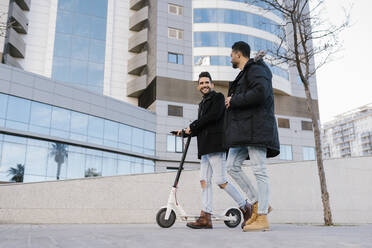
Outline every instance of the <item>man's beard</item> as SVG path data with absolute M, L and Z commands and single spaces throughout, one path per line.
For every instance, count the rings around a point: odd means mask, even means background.
M 232 67 L 235 69 L 239 67 L 238 66 L 237 63 L 231 62 L 232 63 Z

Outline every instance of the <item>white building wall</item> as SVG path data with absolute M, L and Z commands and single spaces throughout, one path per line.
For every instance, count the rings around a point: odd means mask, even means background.
M 48 1 L 42 0 L 32 0 L 30 10 L 29 12 L 24 12 L 29 20 L 29 27 L 27 35 L 22 35 L 26 44 L 26 52 L 25 59 L 17 59 L 25 71 L 31 72 L 51 78 L 53 60 L 54 46 L 55 30 L 58 4 L 58 0 L 52 0 Z
M 8 15 L 9 1 L 10 0 L 0 0 L 0 25 L 1 27 L 6 24 Z M 3 50 L 5 39 L 5 30 L 0 30 L 0 51 L 1 55 L 3 52 Z M 1 56 L 0 57 L 1 59 Z
M 127 71 L 128 61 L 134 55 L 128 52 L 128 40 L 130 36 L 129 25 L 129 19 L 133 11 L 129 11 L 129 0 L 108 0 L 108 7 L 107 24 L 106 43 L 105 67 L 104 78 L 104 95 L 136 105 L 138 104 L 138 98 L 127 97 L 126 90 L 126 83 L 136 77 L 128 75 Z

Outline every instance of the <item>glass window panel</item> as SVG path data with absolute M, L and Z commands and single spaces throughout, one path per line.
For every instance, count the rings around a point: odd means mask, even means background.
M 303 159 L 306 160 L 314 160 L 316 159 L 315 152 L 315 148 L 313 147 L 303 147 Z
M 25 165 L 25 161 L 26 145 L 13 143 L 9 142 L 4 142 L 3 144 L 3 148 L 1 164 L 0 169 L 0 181 L 10 181 L 10 179 L 15 175 L 7 175 L 10 173 L 8 172 L 10 168 L 17 168 L 17 164 Z
M 119 124 L 116 122 L 111 121 L 107 120 L 105 120 L 104 123 L 104 139 L 107 140 L 113 141 L 117 142 L 118 140 L 118 136 Z
M 194 14 L 193 19 L 194 23 L 200 23 L 204 22 L 203 20 L 203 16 L 206 16 L 204 15 L 203 14 L 204 9 L 194 9 L 194 13 L 193 11 Z
M 119 129 L 119 142 L 127 144 L 131 144 L 132 129 L 133 128 L 129 126 L 124 124 L 120 124 Z
M 64 10 L 75 11 L 77 6 L 77 1 L 75 0 L 58 0 L 58 9 Z
M 84 61 L 76 60 L 71 60 L 71 74 L 70 72 L 71 77 L 70 81 L 74 83 L 85 84 L 87 80 L 87 71 L 88 63 Z
M 183 139 L 180 137 L 176 137 L 176 152 L 183 152 Z
M 132 157 L 132 173 L 137 174 L 143 173 L 143 159 L 137 158 Z
M 144 131 L 142 129 L 134 128 L 133 127 L 132 134 L 133 134 L 132 137 L 132 145 L 139 147 L 143 147 L 144 137 L 143 138 L 144 134 Z
M 4 142 L 9 142 L 21 144 L 27 144 L 27 138 L 20 137 L 16 136 L 8 135 L 4 135 L 3 138 Z
M 91 14 L 95 16 L 106 18 L 107 14 L 107 0 L 92 0 L 91 5 Z
M 118 162 L 117 159 L 104 156 L 103 161 L 102 177 L 103 176 L 112 176 L 117 175 Z M 105 156 L 105 153 L 104 154 Z
M 73 16 L 71 12 L 68 12 L 58 11 L 57 15 L 56 26 L 56 32 L 58 33 L 62 33 L 71 34 L 72 32 L 73 20 Z
M 285 160 L 291 160 L 293 159 L 292 154 L 292 146 L 290 145 L 280 145 L 280 159 Z
M 103 160 L 102 156 L 87 155 L 86 158 L 85 177 L 89 177 L 102 176 L 102 160 Z
M 144 131 L 144 147 L 148 149 L 155 149 L 155 133 L 148 131 Z
M 119 155 L 118 166 L 118 175 L 127 175 L 132 173 L 131 166 L 130 157 L 128 156 L 123 155 Z
M 49 105 L 36 102 L 32 102 L 31 107 L 31 119 L 30 124 L 39 126 L 43 127 L 47 127 L 49 128 L 51 124 L 51 119 L 52 107 Z
M 88 60 L 89 52 L 89 46 L 90 40 L 85 38 L 83 38 L 73 37 L 71 41 L 71 57 L 75 59 L 86 60 Z
M 89 59 L 90 61 L 98 63 L 104 63 L 105 59 L 105 42 L 97 40 L 91 40 L 90 44 L 90 48 Z
M 85 176 L 85 154 L 78 152 L 70 152 L 69 154 L 68 163 L 67 174 L 67 178 L 73 179 L 76 178 L 84 178 Z
M 175 152 L 176 146 L 176 141 L 175 136 L 171 135 L 168 135 L 167 138 L 167 151 L 170 152 Z
M 8 101 L 7 115 L 7 119 L 23 123 L 28 123 L 30 118 L 30 111 L 31 101 L 24 99 L 19 98 L 17 97 L 9 96 Z
M 76 14 L 75 13 L 74 17 L 73 34 L 80 36 L 86 37 L 90 37 L 90 29 L 91 23 L 90 25 L 91 19 L 89 16 Z M 75 36 L 74 38 L 76 38 Z
M 46 147 L 38 147 L 29 145 L 27 149 L 27 152 L 25 166 L 25 175 L 40 176 L 41 176 L 45 177 L 46 175 L 48 159 L 48 148 Z
M 0 92 L 0 119 L 5 119 L 6 115 L 6 111 L 7 107 L 8 96 L 4 94 L 1 94 Z
M 69 35 L 64 34 L 60 33 L 56 33 L 56 35 L 54 45 L 54 54 L 55 56 L 66 57 L 70 57 L 71 55 L 71 36 Z
M 88 82 L 90 85 L 100 87 L 98 86 L 103 86 L 104 78 L 104 64 L 90 63 L 88 65 Z
M 77 0 L 77 9 L 74 11 L 78 11 L 77 12 L 82 14 L 89 15 L 91 14 L 91 0 Z
M 45 181 L 48 179 L 44 176 L 39 176 L 29 175 L 25 175 L 24 177 L 24 181 L 22 181 L 27 183 L 34 182 L 40 182 Z
M 69 150 L 69 146 L 64 144 L 50 142 L 49 145 L 48 159 L 47 174 L 48 177 L 54 177 L 56 180 L 58 176 L 60 180 L 66 178 L 68 162 Z
M 104 127 L 104 120 L 101 118 L 96 117 L 92 116 L 89 116 L 88 121 L 88 136 L 94 137 L 98 138 L 103 139 Z
M 88 119 L 88 115 L 76 112 L 72 112 L 71 115 L 71 132 L 72 132 L 83 135 L 87 135 Z
M 69 131 L 70 129 L 70 114 L 71 114 L 69 110 L 64 109 L 57 107 L 53 107 L 52 110 L 52 123 L 51 125 L 52 129 L 56 129 L 65 131 Z
M 58 57 L 54 57 L 53 61 L 52 78 L 59 81 L 63 81 L 64 82 L 69 81 L 69 69 L 70 63 L 69 59 L 65 58 Z
M 150 160 L 144 160 L 144 173 L 153 173 L 155 170 L 155 165 L 154 161 Z
M 91 22 L 91 38 L 99 40 L 106 40 L 106 19 L 92 17 Z
M 182 54 L 178 54 L 177 57 L 177 64 L 183 64 L 183 55 Z
M 171 63 L 177 63 L 177 54 L 172 53 L 168 53 L 168 62 Z

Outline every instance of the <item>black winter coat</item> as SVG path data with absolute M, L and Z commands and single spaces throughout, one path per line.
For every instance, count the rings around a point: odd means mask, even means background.
M 250 59 L 234 81 L 229 84 L 228 96 L 231 96 L 230 107 L 226 110 L 225 119 L 225 143 L 227 148 L 245 146 L 261 146 L 267 148 L 267 157 L 276 157 L 280 152 L 280 148 L 278 136 L 278 131 L 274 111 L 274 98 L 272 84 L 272 74 L 268 66 L 264 63 L 262 59 L 256 62 Z
M 223 129 L 225 106 L 225 102 L 223 93 L 218 93 L 214 91 L 210 91 L 208 94 L 204 95 L 202 100 L 199 105 L 198 115 L 198 119 L 190 124 L 191 136 L 197 136 L 198 154 L 198 158 L 200 159 L 202 155 L 208 154 L 216 152 L 224 152 L 225 150 L 223 143 Z

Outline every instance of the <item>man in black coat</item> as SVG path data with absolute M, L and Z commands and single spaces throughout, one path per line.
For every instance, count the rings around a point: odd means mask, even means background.
M 225 125 L 225 141 L 226 145 L 229 150 L 227 161 L 227 166 L 228 172 L 241 188 L 247 195 L 249 203 L 253 205 L 252 216 L 244 224 L 243 230 L 248 231 L 269 230 L 269 224 L 266 215 L 272 210 L 268 204 L 269 198 L 269 179 L 266 167 L 266 158 L 274 157 L 278 155 L 280 151 L 277 126 L 274 111 L 274 100 L 272 84 L 272 74 L 269 68 L 261 59 L 257 61 L 250 59 L 250 48 L 248 44 L 242 41 L 238 41 L 232 46 L 231 61 L 233 68 L 239 68 L 241 71 L 233 82 L 230 82 L 229 87 L 228 96 L 225 101 L 226 108 Z M 252 169 L 257 181 L 258 192 L 253 186 L 248 178 L 241 168 L 242 163 L 248 158 L 252 161 Z
M 198 158 L 201 159 L 200 180 L 202 191 L 202 210 L 199 218 L 194 222 L 187 223 L 187 227 L 199 229 L 212 228 L 211 214 L 212 212 L 212 183 L 211 185 L 212 174 L 216 175 L 214 181 L 218 184 L 220 188 L 225 190 L 237 203 L 244 214 L 250 217 L 251 211 L 250 205 L 247 205 L 246 201 L 235 187 L 227 181 L 226 173 L 226 151 L 223 144 L 223 123 L 225 108 L 225 102 L 224 95 L 213 90 L 214 86 L 209 72 L 202 72 L 199 76 L 197 89 L 202 93 L 203 98 L 199 105 L 198 115 L 198 119 L 191 123 L 189 127 L 185 131 L 185 133 L 193 136 L 197 136 L 198 152 Z M 178 133 L 180 136 L 181 129 Z

